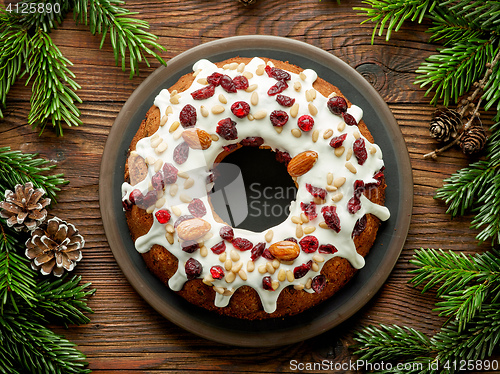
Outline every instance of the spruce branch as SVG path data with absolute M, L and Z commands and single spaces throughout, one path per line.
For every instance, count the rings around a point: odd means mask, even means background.
M 100 47 L 101 49 L 109 32 L 110 40 L 114 53 L 115 60 L 117 67 L 120 63 L 123 71 L 125 71 L 127 63 L 127 50 L 129 57 L 130 78 L 139 74 L 139 63 L 144 61 L 149 68 L 150 65 L 146 55 L 154 56 L 162 65 L 166 64 L 162 57 L 153 50 L 165 51 L 166 49 L 157 42 L 158 37 L 147 31 L 149 27 L 148 22 L 130 17 L 139 13 L 137 12 L 132 12 L 122 7 L 125 2 L 121 0 L 74 0 L 74 18 L 78 22 L 89 24 L 90 30 L 93 35 L 97 34 L 102 35 Z
M 39 29 L 30 40 L 31 55 L 27 62 L 29 74 L 28 82 L 35 76 L 32 89 L 33 93 L 30 101 L 31 109 L 28 118 L 28 122 L 34 129 L 40 126 L 40 135 L 50 121 L 58 136 L 63 136 L 62 122 L 70 126 L 77 126 L 82 123 L 79 118 L 80 112 L 75 103 L 82 103 L 81 99 L 74 93 L 81 87 L 73 80 L 75 76 L 68 67 L 73 64 L 65 58 L 49 36 L 45 31 Z
M 444 10 L 440 7 L 436 7 L 434 12 L 429 15 L 435 25 L 427 30 L 432 34 L 429 40 L 435 42 L 442 41 L 445 47 L 447 46 L 462 42 L 463 40 L 478 39 L 489 39 L 489 33 L 483 29 L 481 27 L 474 19 L 469 19 L 464 16 L 460 16 L 450 12 L 449 10 Z
M 390 39 L 392 31 L 398 31 L 404 22 L 407 20 L 422 22 L 423 18 L 434 9 L 439 0 L 364 0 L 363 3 L 371 6 L 371 8 L 355 7 L 352 9 L 363 12 L 368 19 L 362 22 L 372 21 L 375 25 L 372 36 L 372 45 L 378 29 L 378 36 L 382 36 L 387 26 L 386 37 L 386 42 Z
M 43 188 L 49 197 L 55 202 L 57 193 L 61 189 L 57 186 L 69 183 L 69 181 L 63 179 L 63 174 L 47 174 L 57 166 L 42 158 L 38 157 L 38 154 L 23 153 L 19 151 L 11 151 L 9 147 L 0 147 L 0 197 L 2 200 L 6 189 L 11 189 L 17 184 L 24 184 L 31 181 L 36 188 Z

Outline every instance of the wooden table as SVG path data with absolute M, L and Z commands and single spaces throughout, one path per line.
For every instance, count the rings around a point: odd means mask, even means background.
M 406 283 L 412 278 L 408 273 L 414 249 L 433 247 L 475 253 L 487 249 L 488 245 L 478 246 L 475 238 L 476 232 L 469 229 L 470 217 L 450 219 L 443 202 L 434 199 L 436 190 L 450 174 L 467 165 L 469 160 L 457 150 L 450 150 L 436 161 L 424 160 L 422 156 L 436 147 L 428 135 L 428 122 L 434 109 L 424 95 L 425 90 L 413 84 L 416 70 L 425 57 L 435 52 L 437 45 L 429 44 L 425 25 L 407 23 L 388 41 L 378 36 L 371 45 L 372 23 L 359 24 L 366 19 L 351 8 L 362 5 L 361 0 L 342 0 L 341 6 L 332 0 L 289 0 L 281 1 L 259 0 L 257 5 L 246 7 L 234 0 L 154 0 L 150 1 L 128 0 L 127 7 L 140 13 L 137 17 L 147 20 L 168 51 L 162 54 L 166 60 L 202 43 L 229 36 L 255 34 L 283 36 L 306 42 L 332 53 L 352 66 L 373 85 L 388 104 L 400 126 L 412 161 L 414 184 L 414 209 L 409 235 L 399 260 L 388 280 L 377 295 L 357 314 L 339 327 L 307 341 L 278 348 L 237 348 L 202 339 L 181 329 L 159 315 L 133 290 L 117 265 L 106 240 L 98 204 L 99 167 L 106 139 L 116 116 L 131 93 L 159 65 L 155 60 L 150 68 L 141 65 L 141 75 L 129 81 L 128 74 L 115 65 L 109 41 L 99 50 L 100 37 L 90 35 L 85 25 L 76 25 L 70 14 L 52 36 L 64 55 L 74 63 L 72 70 L 82 88 L 77 92 L 81 98 L 82 126 L 64 129 L 64 137 L 58 138 L 48 128 L 41 137 L 26 125 L 31 91 L 19 81 L 9 93 L 5 120 L 0 121 L 0 145 L 25 152 L 37 152 L 54 163 L 70 182 L 60 193 L 58 203 L 50 212 L 75 224 L 86 238 L 84 258 L 74 271 L 98 290 L 88 303 L 95 310 L 88 325 L 56 330 L 78 344 L 88 358 L 90 368 L 96 373 L 223 372 L 287 372 L 293 370 L 289 361 L 305 362 L 346 362 L 353 357 L 347 348 L 352 342 L 353 330 L 367 324 L 394 323 L 414 327 L 430 335 L 438 331 L 443 321 L 432 309 L 436 300 L 432 292 L 424 294 Z

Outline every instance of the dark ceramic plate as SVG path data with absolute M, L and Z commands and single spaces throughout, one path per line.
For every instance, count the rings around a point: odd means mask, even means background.
M 372 86 L 357 72 L 332 54 L 305 43 L 286 38 L 267 36 L 237 36 L 213 41 L 191 49 L 170 60 L 167 67 L 160 67 L 137 88 L 122 108 L 111 130 L 105 146 L 100 173 L 99 193 L 102 218 L 108 241 L 115 258 L 130 283 L 147 302 L 162 315 L 177 325 L 202 337 L 233 345 L 246 346 L 276 346 L 297 342 L 320 334 L 338 325 L 348 319 L 370 300 L 387 279 L 400 254 L 409 229 L 413 199 L 413 187 L 411 166 L 405 142 L 396 121 L 387 105 Z M 138 127 L 159 91 L 172 85 L 183 75 L 191 72 L 192 64 L 203 57 L 213 61 L 221 61 L 234 56 L 251 57 L 257 56 L 273 58 L 316 70 L 319 76 L 337 86 L 350 101 L 363 108 L 365 121 L 384 155 L 387 182 L 386 203 L 391 213 L 391 218 L 381 226 L 374 246 L 366 259 L 366 266 L 337 294 L 322 304 L 294 317 L 251 322 L 220 316 L 191 305 L 170 290 L 149 272 L 131 240 L 121 204 L 121 188 L 127 149 Z

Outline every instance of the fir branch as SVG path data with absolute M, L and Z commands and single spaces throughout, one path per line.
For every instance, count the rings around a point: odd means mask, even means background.
M 437 55 L 432 55 L 418 68 L 416 72 L 423 75 L 415 80 L 415 84 L 420 84 L 420 87 L 430 86 L 425 94 L 427 95 L 434 90 L 434 95 L 431 100 L 431 104 L 435 104 L 438 99 L 442 99 L 445 106 L 449 106 L 450 100 L 457 102 L 459 97 L 469 91 L 474 82 L 478 80 L 484 73 L 486 69 L 486 63 L 491 62 L 496 54 L 493 46 L 491 40 L 472 39 L 471 40 L 457 44 L 447 48 L 441 49 Z
M 489 38 L 489 33 L 485 30 L 473 19 L 466 18 L 455 14 L 451 12 L 447 9 L 446 11 L 440 7 L 436 7 L 434 12 L 430 16 L 434 23 L 434 27 L 429 28 L 428 32 L 432 33 L 430 40 L 432 42 L 442 41 L 445 46 L 454 44 L 473 39 L 482 39 L 484 40 Z
M 50 121 L 58 136 L 63 136 L 62 122 L 70 126 L 77 126 L 82 123 L 79 118 L 80 112 L 74 102 L 82 102 L 75 92 L 80 86 L 73 80 L 75 76 L 68 67 L 73 64 L 63 56 L 48 34 L 40 28 L 30 40 L 31 55 L 27 62 L 29 74 L 28 82 L 35 76 L 32 89 L 33 93 L 30 101 L 31 109 L 28 118 L 28 123 L 34 128 L 40 127 L 40 135 Z
M 90 373 L 90 370 L 83 368 L 87 364 L 85 355 L 76 349 L 76 345 L 53 332 L 44 326 L 21 314 L 7 313 L 0 317 L 0 335 L 2 338 L 2 347 L 4 352 L 10 352 L 14 353 L 12 358 L 14 362 L 13 368 L 22 372 L 49 373 L 59 374 L 66 373 Z
M 38 30 L 40 29 L 47 33 L 56 28 L 63 22 L 65 16 L 71 9 L 71 5 L 72 1 L 58 0 L 45 0 L 43 3 L 38 0 L 23 0 L 22 3 L 27 4 L 27 9 L 30 9 L 30 5 L 34 4 L 37 9 L 37 11 L 20 14 L 13 12 L 11 13 L 12 17 L 15 17 L 19 25 L 22 25 L 25 30 Z M 59 4 L 59 12 L 54 11 L 54 5 Z M 51 5 L 51 11 L 47 12 L 47 4 Z M 39 7 L 43 4 L 43 11 L 39 11 Z
M 484 29 L 492 28 L 498 31 L 498 24 L 500 21 L 500 4 L 498 1 L 486 0 L 447 0 L 441 2 L 440 6 L 447 8 L 450 12 L 454 12 L 456 16 L 463 17 L 478 23 Z
M 57 193 L 61 189 L 57 186 L 69 183 L 69 181 L 63 179 L 63 174 L 46 174 L 57 166 L 42 158 L 38 158 L 38 154 L 23 153 L 19 151 L 11 151 L 9 147 L 0 147 L 0 199 L 3 199 L 4 193 L 6 189 L 11 189 L 17 184 L 24 184 L 31 181 L 36 188 L 43 188 L 49 197 L 55 202 Z
M 63 277 L 57 280 L 45 280 L 37 284 L 35 292 L 37 300 L 35 309 L 40 314 L 54 322 L 65 324 L 85 324 L 91 321 L 84 313 L 93 313 L 92 309 L 87 306 L 87 298 L 95 293 L 95 289 L 89 290 L 90 283 L 80 284 L 81 276 L 73 276 L 70 280 L 66 280 L 67 273 Z
M 427 14 L 431 13 L 439 0 L 364 0 L 363 3 L 371 6 L 372 8 L 353 7 L 353 10 L 362 11 L 368 19 L 362 22 L 370 21 L 376 23 L 372 36 L 372 44 L 373 42 L 378 29 L 378 35 L 382 37 L 387 25 L 386 38 L 387 42 L 390 38 L 393 30 L 397 32 L 403 24 L 405 20 L 417 21 L 420 23 Z
M 29 42 L 27 31 L 13 21 L 11 16 L 5 10 L 0 8 L 0 44 L 2 47 L 0 50 L 0 118 L 4 118 L 1 108 L 6 106 L 6 97 L 11 87 L 22 73 L 24 72 L 23 65 L 26 58 Z
M 139 74 L 139 62 L 144 61 L 148 67 L 150 66 L 146 54 L 156 58 L 162 65 L 166 64 L 162 57 L 153 50 L 166 51 L 165 47 L 157 43 L 157 36 L 147 31 L 150 25 L 146 21 L 133 18 L 130 17 L 139 13 L 133 12 L 121 7 L 125 1 L 117 0 L 74 0 L 74 16 L 75 20 L 85 24 L 89 23 L 91 33 L 95 35 L 96 33 L 102 35 L 100 47 L 102 47 L 109 32 L 110 40 L 114 53 L 115 60 L 117 67 L 120 63 L 123 71 L 125 71 L 127 63 L 127 50 L 129 55 L 130 78 Z

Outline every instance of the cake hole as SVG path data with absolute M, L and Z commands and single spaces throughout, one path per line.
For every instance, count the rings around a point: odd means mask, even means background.
M 226 222 L 232 226 L 257 232 L 265 230 L 281 223 L 288 217 L 290 204 L 296 197 L 297 189 L 284 164 L 278 162 L 275 157 L 276 153 L 270 150 L 251 147 L 242 147 L 225 157 L 223 161 L 214 168 L 215 183 L 210 195 L 212 204 L 216 213 Z

